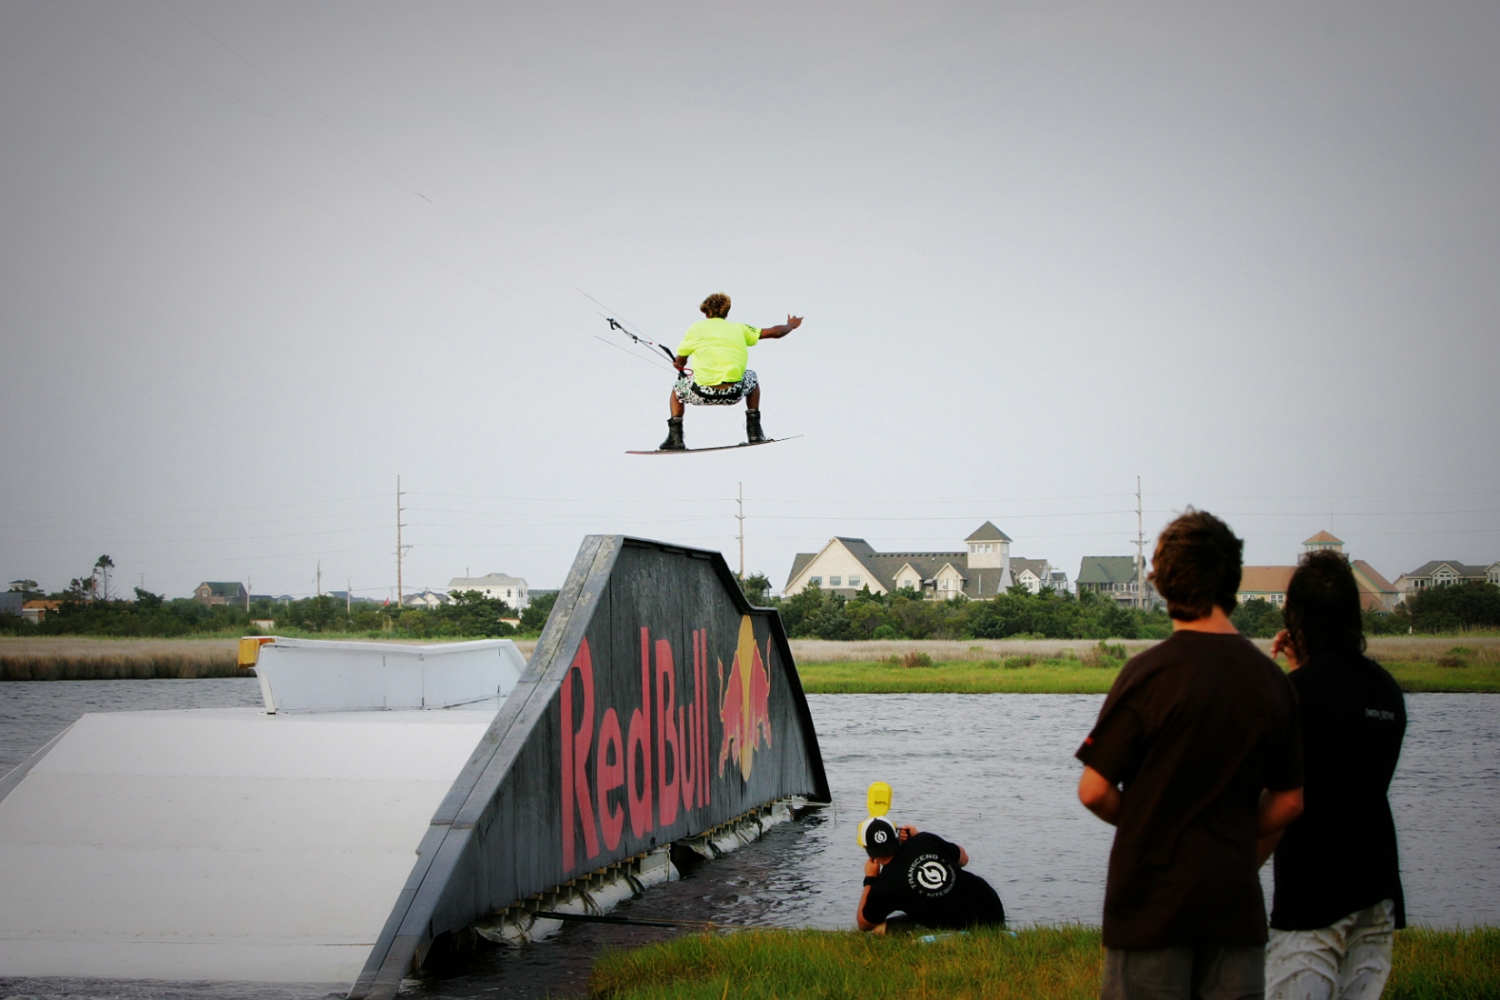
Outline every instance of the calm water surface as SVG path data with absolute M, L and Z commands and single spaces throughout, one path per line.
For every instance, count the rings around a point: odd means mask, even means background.
M 862 875 L 863 852 L 853 841 L 869 781 L 884 780 L 894 786 L 894 817 L 965 845 L 974 870 L 996 885 L 1013 922 L 1099 921 L 1111 829 L 1084 812 L 1073 797 L 1079 767 L 1071 755 L 1092 724 L 1103 697 L 1091 695 L 827 695 L 810 697 L 835 804 L 775 830 L 759 843 L 694 869 L 682 881 L 655 888 L 616 911 L 625 916 L 707 919 L 728 923 L 834 928 L 851 926 Z M 1500 695 L 1409 695 L 1410 726 L 1391 794 L 1399 831 L 1411 921 L 1446 927 L 1500 921 Z M 16 765 L 84 712 L 255 705 L 261 701 L 256 680 L 230 679 L 0 683 L 0 773 Z M 516 950 L 488 949 L 458 974 L 411 981 L 410 994 L 435 998 L 581 996 L 592 958 L 606 947 L 631 947 L 672 933 L 655 929 L 573 925 L 552 941 Z M 216 995 L 226 1000 L 325 996 L 328 989 L 235 984 L 142 984 L 97 980 L 0 980 L 0 996 L 164 997 Z

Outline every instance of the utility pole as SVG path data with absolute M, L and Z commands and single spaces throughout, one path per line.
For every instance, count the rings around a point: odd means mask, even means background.
M 316 588 L 318 597 L 322 597 L 321 584 L 321 560 L 319 559 L 317 563 Z
M 739 532 L 738 536 L 739 548 L 739 580 L 743 584 L 745 577 L 745 547 L 743 501 L 743 482 L 739 486 L 737 519 L 739 523 Z
M 397 577 L 396 598 L 398 613 L 403 606 L 403 581 L 402 576 L 404 551 L 410 546 L 403 546 L 401 533 L 404 526 L 401 520 L 403 511 L 401 499 L 403 495 L 400 483 L 400 478 L 398 474 L 396 481 L 396 562 Z
M 1137 475 L 1137 488 L 1136 493 L 1137 505 L 1136 509 L 1138 524 L 1138 528 L 1136 544 L 1137 550 L 1135 564 L 1135 572 L 1137 588 L 1135 604 L 1137 608 L 1143 607 L 1145 600 L 1144 560 L 1143 551 L 1144 542 L 1141 479 Z
M 351 614 L 352 604 L 352 577 L 346 580 L 346 615 Z
M 247 579 L 245 599 L 245 609 L 249 614 L 250 606 L 250 592 L 253 588 L 253 580 L 247 573 Z

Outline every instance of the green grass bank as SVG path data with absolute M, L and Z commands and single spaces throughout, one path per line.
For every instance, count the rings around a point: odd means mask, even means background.
M 794 639 L 792 646 L 805 689 L 810 693 L 1104 693 L 1127 658 L 1154 644 L 1154 640 L 1088 641 L 1010 639 L 989 641 L 910 640 L 843 642 Z M 219 677 L 236 675 L 236 637 L 148 639 L 71 636 L 0 636 L 0 681 Z M 1385 665 L 1408 692 L 1500 692 L 1500 637 L 1466 636 L 1372 638 L 1369 653 Z M 371 642 L 371 635 L 359 633 L 293 633 L 299 637 Z M 537 640 L 519 636 L 514 640 L 522 655 L 529 656 Z M 375 641 L 416 643 L 424 640 L 381 638 Z M 1268 640 L 1256 640 L 1265 649 Z
M 1082 640 L 1004 640 L 969 643 L 950 641 L 832 642 L 793 640 L 793 650 L 805 690 L 811 693 L 1105 693 L 1128 658 L 1155 644 L 1152 640 L 1114 640 L 1098 643 Z M 1500 637 L 1467 634 L 1460 636 L 1371 637 L 1368 654 L 1383 664 L 1407 692 L 1500 693 Z M 1251 640 L 1269 653 L 1270 640 Z
M 979 931 L 923 943 L 915 936 L 879 938 L 854 932 L 774 931 L 694 935 L 630 951 L 607 953 L 595 963 L 588 992 L 592 1000 L 712 1000 L 816 997 L 828 1000 L 881 1000 L 887 998 L 989 998 L 1000 1000 L 1093 1000 L 1097 995 L 1102 955 L 1098 928 L 1066 926 L 1023 929 L 1014 937 L 999 931 Z M 1443 931 L 1415 928 L 1396 933 L 1393 972 L 1384 994 L 1385 1000 L 1478 1000 L 1500 996 L 1500 928 Z

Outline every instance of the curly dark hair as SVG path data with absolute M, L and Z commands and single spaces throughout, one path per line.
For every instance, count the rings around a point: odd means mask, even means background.
M 1344 555 L 1332 550 L 1317 550 L 1304 554 L 1288 585 L 1283 619 L 1299 661 L 1304 662 L 1314 657 L 1326 654 L 1363 653 L 1366 647 L 1359 590 L 1350 563 Z
M 1191 621 L 1210 616 L 1215 605 L 1230 614 L 1238 603 L 1236 596 L 1241 579 L 1243 543 L 1224 522 L 1211 514 L 1188 507 L 1186 512 L 1170 523 L 1159 535 L 1152 561 L 1153 567 L 1148 578 L 1167 602 L 1169 616 L 1176 620 Z
M 713 293 L 706 298 L 700 306 L 700 310 L 707 318 L 726 318 L 731 308 L 731 300 L 729 296 L 723 293 Z

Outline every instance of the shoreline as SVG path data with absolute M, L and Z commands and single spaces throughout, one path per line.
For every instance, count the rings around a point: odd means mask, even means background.
M 1107 692 L 1125 659 L 1161 640 L 1074 640 L 1010 639 L 977 641 L 951 640 L 850 641 L 796 640 L 790 641 L 804 691 L 809 694 L 911 694 L 934 693 L 1098 694 Z M 82 636 L 32 637 L 0 637 L 0 681 L 146 679 L 250 676 L 237 666 L 237 637 L 113 638 Z M 1500 693 L 1500 636 L 1459 636 L 1378 637 L 1370 640 L 1369 655 L 1391 672 L 1406 693 Z M 514 640 L 519 651 L 529 657 L 537 641 L 531 638 Z M 1251 640 L 1266 651 L 1270 640 Z M 329 636 L 347 642 L 357 637 Z M 408 645 L 418 640 L 394 640 Z

